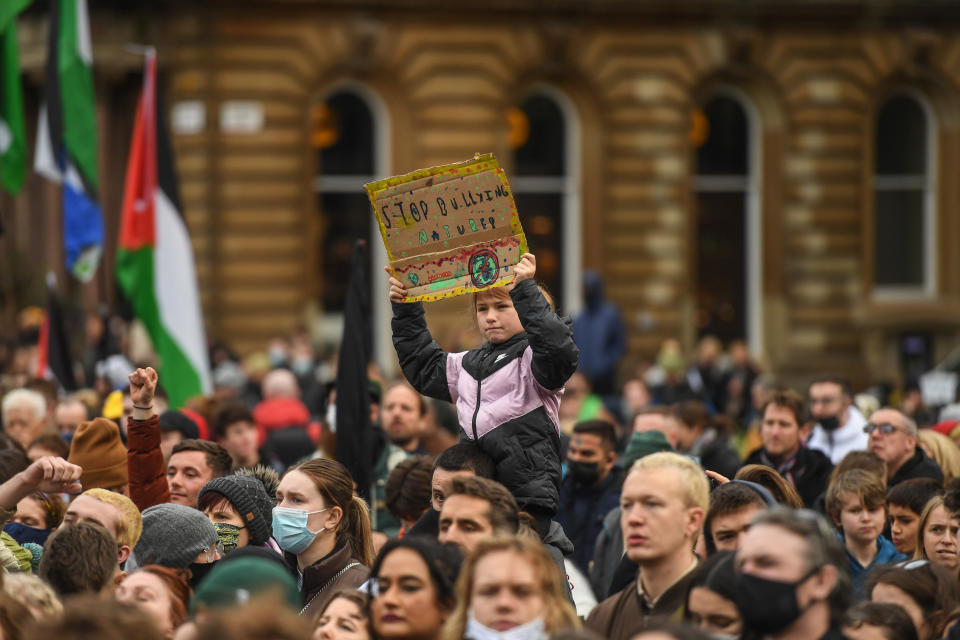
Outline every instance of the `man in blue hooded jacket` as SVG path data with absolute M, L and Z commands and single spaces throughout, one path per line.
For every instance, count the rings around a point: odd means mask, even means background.
M 601 276 L 594 271 L 588 270 L 583 274 L 583 288 L 585 308 L 574 320 L 574 339 L 580 351 L 579 369 L 588 379 L 594 392 L 603 397 L 616 393 L 616 377 L 618 365 L 625 351 L 626 341 L 626 332 L 617 306 L 605 298 L 603 282 Z

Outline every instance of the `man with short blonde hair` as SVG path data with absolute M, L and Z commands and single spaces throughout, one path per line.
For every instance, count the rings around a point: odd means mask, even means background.
M 103 489 L 96 488 L 85 491 L 71 502 L 64 516 L 63 527 L 80 522 L 95 522 L 106 528 L 116 538 L 118 567 L 124 563 L 139 540 L 142 530 L 142 519 L 139 511 L 133 502 L 124 495 Z
M 698 563 L 693 547 L 700 533 L 709 502 L 709 484 L 702 468 L 688 458 L 672 452 L 662 452 L 645 456 L 636 462 L 625 479 L 621 495 L 621 525 L 627 556 L 639 566 L 636 579 L 624 589 L 601 602 L 591 613 L 586 624 L 589 629 L 611 640 L 628 640 L 641 631 L 653 619 L 669 618 L 681 608 Z
M 631 468 L 630 472 L 645 470 L 646 471 L 672 469 L 681 476 L 681 485 L 686 494 L 687 505 L 691 507 L 697 507 L 705 511 L 709 505 L 709 483 L 703 469 L 688 457 L 671 452 L 660 452 L 638 459 Z

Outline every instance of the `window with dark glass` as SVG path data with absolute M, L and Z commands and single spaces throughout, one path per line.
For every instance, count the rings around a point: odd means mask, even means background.
M 317 156 L 318 173 L 315 182 L 320 220 L 320 234 L 321 300 L 324 313 L 337 313 L 343 310 L 352 252 L 355 241 L 359 238 L 369 239 L 371 235 L 372 216 L 363 185 L 375 179 L 375 156 L 376 124 L 368 103 L 356 93 L 344 90 L 332 94 L 315 106 L 312 115 L 311 143 Z
M 747 199 L 750 186 L 749 128 L 747 114 L 739 101 L 726 95 L 719 95 L 711 98 L 694 112 L 695 137 L 691 131 L 691 141 L 696 148 L 695 198 L 697 210 L 697 326 L 699 336 L 712 334 L 724 341 L 746 338 L 747 322 L 747 210 Z
M 510 180 L 514 193 L 514 198 L 530 251 L 537 256 L 537 278 L 546 285 L 554 297 L 559 308 L 563 309 L 563 271 L 564 215 L 565 201 L 569 194 L 567 170 L 567 126 L 563 112 L 555 100 L 545 94 L 532 94 L 510 111 L 509 116 L 511 127 L 510 143 L 514 151 L 513 175 Z
M 874 285 L 880 288 L 896 288 L 915 289 L 924 287 L 928 279 L 925 250 L 928 220 L 928 200 L 930 196 L 928 157 L 928 118 L 922 105 L 915 97 L 905 94 L 897 94 L 886 99 L 877 112 L 874 165 Z

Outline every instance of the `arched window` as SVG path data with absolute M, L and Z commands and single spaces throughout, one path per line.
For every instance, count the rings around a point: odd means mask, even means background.
M 358 238 L 369 238 L 372 221 L 369 202 L 362 186 L 375 178 L 375 123 L 373 113 L 365 99 L 351 90 L 342 90 L 330 95 L 314 108 L 311 144 L 316 148 L 318 172 L 315 182 L 320 214 L 320 235 L 321 303 L 325 313 L 335 313 L 343 310 L 354 241 Z
M 577 186 L 577 137 L 574 112 L 565 96 L 551 91 L 537 91 L 527 96 L 519 105 L 510 110 L 510 144 L 514 151 L 513 174 L 510 179 L 514 197 L 530 250 L 537 255 L 537 279 L 543 281 L 555 297 L 559 308 L 568 313 L 575 310 L 579 302 L 580 239 L 577 226 L 579 222 L 579 196 Z
M 927 104 L 912 93 L 900 92 L 887 98 L 879 108 L 876 121 L 874 167 L 874 267 L 873 276 L 874 290 L 878 293 L 933 293 L 935 286 L 934 279 L 935 249 L 933 167 L 932 113 Z
M 353 247 L 357 238 L 367 238 L 370 260 L 367 271 L 374 328 L 387 326 L 390 313 L 386 290 L 386 278 L 381 278 L 380 265 L 387 264 L 386 254 L 363 185 L 389 175 L 387 143 L 389 124 L 386 111 L 377 95 L 364 86 L 350 84 L 333 91 L 314 106 L 311 116 L 311 145 L 315 152 L 317 172 L 314 181 L 319 217 L 320 286 L 319 299 L 324 320 L 324 329 L 332 338 L 339 335 Z M 395 360 L 389 335 L 375 329 L 373 333 L 374 358 L 385 368 Z
M 749 102 L 739 92 L 723 91 L 715 94 L 694 111 L 691 141 L 696 147 L 694 188 L 697 211 L 697 335 L 713 334 L 726 342 L 736 339 L 747 339 L 754 350 L 760 351 L 760 303 L 759 198 L 756 174 L 759 162 L 755 155 L 755 131 Z

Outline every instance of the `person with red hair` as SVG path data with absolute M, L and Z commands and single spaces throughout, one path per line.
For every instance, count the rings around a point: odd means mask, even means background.
M 116 588 L 116 599 L 121 602 L 131 602 L 150 614 L 158 630 L 162 632 L 165 638 L 172 639 L 176 630 L 187 619 L 187 608 L 193 593 L 189 585 L 187 570 L 172 569 L 158 565 L 147 565 L 128 575 Z

